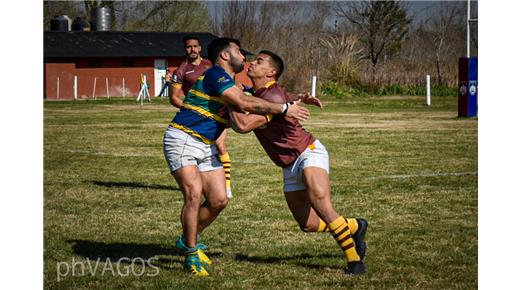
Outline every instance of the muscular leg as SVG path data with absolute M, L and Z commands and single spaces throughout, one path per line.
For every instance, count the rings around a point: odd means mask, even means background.
M 361 259 L 356 250 L 354 241 L 350 230 L 346 220 L 338 214 L 332 206 L 330 188 L 329 176 L 325 169 L 314 167 L 308 167 L 303 170 L 303 178 L 308 190 L 309 201 L 316 212 L 327 224 L 332 234 L 344 253 L 346 258 L 349 263 L 357 263 L 361 266 L 356 266 L 353 264 L 349 264 L 349 270 L 353 273 L 360 273 L 364 272 L 364 266 L 360 261 Z
M 320 224 L 320 218 L 312 207 L 306 190 L 301 190 L 299 191 L 285 192 L 286 201 L 291 212 L 295 220 L 296 220 L 302 231 L 307 232 L 317 232 Z
M 339 215 L 332 206 L 330 185 L 328 173 L 324 169 L 316 167 L 308 167 L 303 170 L 303 178 L 308 190 L 307 191 L 307 195 L 310 203 L 316 212 L 318 216 L 328 224 L 337 219 Z
M 176 248 L 182 251 L 185 256 L 184 267 L 188 272 L 199 276 L 208 276 L 205 264 L 210 265 L 212 261 L 199 249 L 195 248 L 197 243 L 197 236 L 198 224 L 203 188 L 203 182 L 202 175 L 197 166 L 192 165 L 180 168 L 172 173 L 183 192 L 184 198 L 184 204 L 182 209 L 181 220 L 184 239 L 179 238 L 176 242 Z
M 224 169 L 219 169 L 201 173 L 204 194 L 206 199 L 199 209 L 198 228 L 198 232 L 201 232 L 214 221 L 221 211 L 227 206 L 228 198 L 226 194 L 225 186 Z
M 183 229 L 183 233 L 188 247 L 195 247 L 200 203 L 201 201 L 203 187 L 201 174 L 196 166 L 186 166 L 177 170 L 172 173 L 183 193 L 184 199 L 184 203 L 181 215 L 181 221 Z
M 305 190 L 300 190 L 302 191 L 285 192 L 286 201 L 291 212 L 295 220 L 296 220 L 302 231 L 307 232 L 326 232 L 329 230 L 326 225 L 326 224 L 316 213 L 310 202 L 308 194 Z M 355 218 L 346 218 L 348 224 L 350 229 L 353 234 L 357 231 L 358 227 L 357 222 Z

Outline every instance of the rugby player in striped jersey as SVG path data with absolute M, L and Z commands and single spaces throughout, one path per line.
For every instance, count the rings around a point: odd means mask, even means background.
M 212 66 L 210 61 L 201 57 L 202 45 L 200 39 L 197 37 L 192 35 L 188 35 L 183 38 L 186 60 L 176 70 L 173 76 L 173 81 L 169 93 L 170 103 L 174 106 L 180 109 L 182 106 L 183 102 L 180 97 L 182 95 L 187 96 L 189 91 L 193 86 L 198 78 L 208 69 Z M 231 181 L 231 159 L 226 146 L 227 130 L 226 128 L 215 142 L 219 155 L 220 162 L 222 163 L 225 172 L 226 182 L 226 189 L 228 197 L 232 198 Z

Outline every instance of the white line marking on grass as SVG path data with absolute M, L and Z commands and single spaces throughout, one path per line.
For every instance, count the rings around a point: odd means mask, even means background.
M 128 154 L 120 153 L 113 153 L 99 152 L 80 150 L 64 150 L 64 152 L 73 153 L 83 154 L 94 155 L 108 156 L 119 157 L 151 157 L 162 156 L 162 154 L 158 153 L 157 154 L 149 153 L 151 154 L 135 153 L 126 153 Z
M 96 123 L 98 124 L 88 123 L 66 124 L 54 124 L 46 125 L 46 127 L 51 128 L 58 128 L 75 127 L 73 128 L 82 127 L 88 127 L 111 128 L 124 128 L 137 129 L 151 127 L 161 127 L 166 128 L 163 123 L 148 122 L 148 123 L 138 123 L 130 125 L 128 124 L 106 123 Z
M 423 173 L 412 175 L 392 175 L 373 177 L 368 177 L 367 179 L 373 180 L 374 179 L 402 179 L 406 178 L 425 177 L 429 177 L 450 176 L 457 176 L 474 175 L 478 175 L 478 172 L 456 172 L 452 173 Z

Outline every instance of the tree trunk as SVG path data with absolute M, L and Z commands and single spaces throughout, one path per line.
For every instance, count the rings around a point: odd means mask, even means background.
M 441 67 L 439 58 L 436 59 L 437 76 L 437 84 L 440 85 L 442 84 L 442 78 Z
M 376 63 L 372 63 L 372 82 L 375 83 L 376 79 Z

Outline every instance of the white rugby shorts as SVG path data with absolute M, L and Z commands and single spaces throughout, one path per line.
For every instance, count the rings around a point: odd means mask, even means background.
M 218 152 L 214 144 L 206 144 L 199 139 L 188 134 L 183 131 L 170 126 L 165 132 L 163 140 L 163 149 L 165 157 L 171 172 L 175 171 L 183 167 L 194 165 L 198 167 L 200 172 L 210 171 L 222 168 L 222 165 L 218 157 Z
M 306 149 L 290 166 L 283 168 L 284 188 L 284 192 L 289 192 L 303 190 L 307 188 L 303 180 L 303 169 L 307 167 L 317 167 L 325 169 L 328 174 L 329 172 L 329 156 L 327 150 L 320 141 L 316 139 L 313 144 L 309 145 Z

